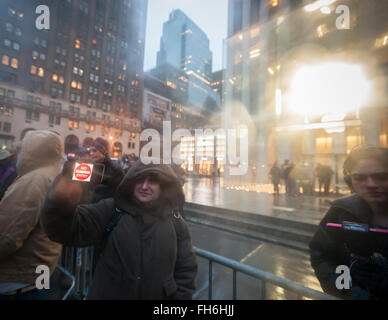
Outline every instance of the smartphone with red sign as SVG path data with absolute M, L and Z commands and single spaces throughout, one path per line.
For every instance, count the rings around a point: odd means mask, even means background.
M 90 183 L 93 185 L 97 185 L 101 183 L 104 175 L 105 169 L 105 165 L 100 163 L 95 163 L 88 159 L 73 159 L 74 163 L 72 171 L 72 180 L 74 181 L 86 183 Z

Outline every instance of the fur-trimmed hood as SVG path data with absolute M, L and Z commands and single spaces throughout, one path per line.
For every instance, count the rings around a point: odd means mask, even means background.
M 133 192 L 136 180 L 141 175 L 154 173 L 158 175 L 161 181 L 161 195 L 160 204 L 163 208 L 167 207 L 174 209 L 184 202 L 184 194 L 178 178 L 173 170 L 169 165 L 161 164 L 150 164 L 146 165 L 139 160 L 133 165 L 127 173 L 118 187 L 114 197 L 116 205 L 123 210 L 130 211 L 134 204 Z

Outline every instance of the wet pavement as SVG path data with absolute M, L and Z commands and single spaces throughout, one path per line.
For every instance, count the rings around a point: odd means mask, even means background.
M 330 202 L 339 197 L 334 195 L 324 196 L 309 196 L 305 195 L 295 196 L 286 196 L 282 187 L 280 195 L 272 195 L 272 185 L 266 184 L 244 183 L 226 181 L 222 178 L 190 177 L 184 186 L 186 201 L 204 205 L 236 210 L 303 222 L 318 225 L 329 208 Z M 258 240 L 193 223 L 189 223 L 194 246 L 263 270 L 282 278 L 290 280 L 312 289 L 322 291 L 318 281 L 311 267 L 309 253 Z M 231 299 L 233 292 L 233 271 L 216 263 L 213 268 L 213 299 Z M 262 281 L 243 274 L 238 274 L 237 281 L 237 299 L 263 299 L 261 292 Z M 199 257 L 198 290 L 194 298 L 199 300 L 208 299 L 208 291 L 209 285 L 208 278 L 209 272 L 207 260 Z M 266 288 L 266 299 L 297 299 L 295 294 L 268 284 Z
M 265 271 L 285 279 L 291 280 L 304 286 L 322 292 L 319 282 L 315 276 L 310 264 L 310 257 L 308 253 L 260 241 L 199 225 L 189 223 L 190 230 L 192 235 L 193 246 L 215 253 L 242 263 Z M 213 299 L 232 299 L 233 295 L 233 273 L 231 269 L 218 264 L 214 263 L 213 268 L 213 279 L 212 283 L 213 287 Z M 262 299 L 261 290 L 262 285 L 261 281 L 244 274 L 238 273 L 237 278 L 237 299 L 251 300 Z M 199 270 L 198 271 L 197 286 L 198 290 L 194 296 L 195 300 L 204 300 L 208 299 L 208 294 L 209 284 L 208 277 L 209 273 L 208 264 L 208 260 L 198 257 Z M 273 300 L 296 299 L 295 293 L 290 292 L 278 287 L 268 284 L 266 288 L 266 300 Z
M 184 190 L 186 198 L 186 202 L 191 202 L 205 205 L 230 209 L 270 216 L 318 225 L 321 220 L 328 209 L 331 201 L 339 197 L 334 195 L 327 196 L 309 195 L 289 196 L 283 193 L 276 195 L 272 195 L 272 185 L 247 183 L 227 182 L 222 178 L 190 177 L 184 186 Z M 281 188 L 281 192 L 284 192 L 284 188 Z

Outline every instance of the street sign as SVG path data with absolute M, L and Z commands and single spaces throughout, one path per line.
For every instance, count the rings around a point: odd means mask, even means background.
M 93 168 L 93 164 L 85 163 L 76 163 L 75 166 L 74 173 L 73 171 L 73 176 L 72 180 L 90 182 L 92 172 Z

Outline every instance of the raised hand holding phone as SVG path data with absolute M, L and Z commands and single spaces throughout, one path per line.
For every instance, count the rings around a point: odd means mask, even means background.
M 88 159 L 81 159 L 73 155 L 69 155 L 66 162 L 64 163 L 62 172 L 55 182 L 52 190 L 50 196 L 69 204 L 74 204 L 82 202 L 89 202 L 89 195 L 95 188 L 102 181 L 105 169 L 105 165 L 96 163 Z

